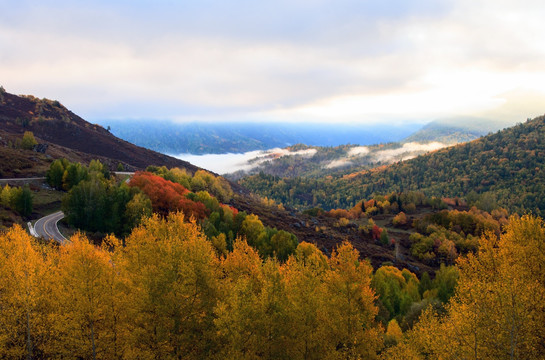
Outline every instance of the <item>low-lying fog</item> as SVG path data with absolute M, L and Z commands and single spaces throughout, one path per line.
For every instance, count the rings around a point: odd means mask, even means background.
M 221 175 L 236 172 L 241 170 L 248 171 L 258 166 L 265 161 L 285 156 L 298 155 L 307 157 L 311 157 L 318 151 L 315 149 L 309 149 L 289 152 L 289 150 L 278 148 L 267 150 L 259 150 L 242 153 L 210 154 L 200 155 L 186 154 L 172 155 L 176 158 L 187 161 L 195 165 Z
M 286 149 L 275 148 L 268 150 L 259 150 L 242 153 L 210 154 L 201 155 L 185 154 L 174 155 L 175 157 L 189 162 L 195 165 L 222 175 L 234 173 L 238 171 L 243 171 L 248 172 L 258 167 L 265 162 L 287 156 L 293 156 L 297 155 L 307 158 L 313 157 L 318 151 L 313 148 L 295 151 L 290 151 Z M 321 164 L 322 168 L 330 169 L 350 166 L 359 159 L 367 156 L 367 163 L 391 163 L 396 161 L 405 160 L 415 157 L 420 154 L 439 149 L 448 145 L 439 142 L 421 143 L 413 142 L 409 142 L 390 149 L 383 149 L 364 146 L 354 146 L 347 151 L 345 156 L 339 156 L 339 158 Z

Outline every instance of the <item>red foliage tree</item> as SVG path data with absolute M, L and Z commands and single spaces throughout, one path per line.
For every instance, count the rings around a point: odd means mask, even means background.
M 151 199 L 153 211 L 165 216 L 172 211 L 183 211 L 186 216 L 193 216 L 198 219 L 202 219 L 206 217 L 206 209 L 204 204 L 195 202 L 185 196 L 190 191 L 178 183 L 174 183 L 148 172 L 136 172 L 129 183 L 130 187 L 137 187 L 145 193 Z
M 375 224 L 372 229 L 372 234 L 373 240 L 377 240 L 380 239 L 381 234 L 383 230 L 383 229 L 379 227 Z

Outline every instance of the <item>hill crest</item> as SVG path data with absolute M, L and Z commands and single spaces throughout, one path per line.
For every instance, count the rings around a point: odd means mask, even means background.
M 111 159 L 114 164 L 118 162 L 126 164 L 134 169 L 142 169 L 149 165 L 164 165 L 168 167 L 180 167 L 194 173 L 199 168 L 189 163 L 130 143 L 114 136 L 108 130 L 97 124 L 91 124 L 69 110 L 56 100 L 40 99 L 30 95 L 18 96 L 2 91 L 0 99 L 0 124 L 5 132 L 12 134 L 22 134 L 26 131 L 32 131 L 36 137 L 46 142 L 96 157 Z
M 542 181 L 545 177 L 545 115 L 480 138 L 470 142 L 441 149 L 409 160 L 398 162 L 380 169 L 367 170 L 329 179 L 278 178 L 262 174 L 247 177 L 240 181 L 242 185 L 259 194 L 288 205 L 295 205 L 302 208 L 319 206 L 326 209 L 337 208 L 352 208 L 360 199 L 365 199 L 374 194 L 387 194 L 393 192 L 422 191 L 428 196 L 451 197 L 465 197 L 486 194 L 500 205 L 516 212 L 523 213 L 530 211 L 542 215 L 545 211 L 545 186 Z M 294 198 L 287 198 L 283 194 L 295 194 Z M 324 197 L 324 193 L 330 196 Z

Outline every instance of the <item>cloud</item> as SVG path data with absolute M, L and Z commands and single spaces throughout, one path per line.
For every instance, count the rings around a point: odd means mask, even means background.
M 274 158 L 278 158 L 286 156 L 293 156 L 312 157 L 317 153 L 317 149 L 313 148 L 304 149 L 295 151 L 291 151 L 287 149 L 279 148 L 268 150 L 263 152 L 256 157 L 261 158 L 268 158 L 266 159 Z
M 371 149 L 365 146 L 352 147 L 347 153 L 346 157 L 342 157 L 329 162 L 323 167 L 329 169 L 350 166 L 357 162 L 357 157 L 368 156 L 370 157 L 369 164 L 380 162 L 387 163 L 411 159 L 422 153 L 433 151 L 447 146 L 448 145 L 438 142 L 432 142 L 423 144 L 415 142 L 410 142 L 396 148 L 384 150 Z
M 154 117 L 184 120 L 227 120 L 350 121 L 367 122 L 406 118 L 427 120 L 457 114 L 473 114 L 496 109 L 505 102 L 498 96 L 514 89 L 530 89 L 545 95 L 545 41 L 544 6 L 541 1 L 490 0 L 420 1 L 391 0 L 379 2 L 350 0 L 330 1 L 223 2 L 131 1 L 96 1 L 91 4 L 46 0 L 31 0 L 5 5 L 0 16 L 0 80 L 7 90 L 58 99 L 87 118 Z
M 241 170 L 244 171 L 248 171 L 255 167 L 255 164 L 250 164 L 249 160 L 254 158 L 259 155 L 261 151 L 246 152 L 248 153 L 236 154 L 229 153 L 227 154 L 212 154 L 200 155 L 186 154 L 172 155 L 175 157 L 189 162 L 195 165 L 219 174 L 225 174 Z

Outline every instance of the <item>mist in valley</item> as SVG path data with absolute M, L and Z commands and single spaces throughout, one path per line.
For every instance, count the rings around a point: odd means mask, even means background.
M 325 157 L 324 153 L 337 148 L 312 147 L 296 150 L 290 150 L 290 148 L 275 148 L 267 150 L 259 150 L 240 153 L 210 154 L 199 155 L 189 154 L 179 154 L 174 156 L 203 168 L 221 175 L 236 174 L 236 178 L 256 173 L 262 171 L 267 173 L 273 168 L 287 164 L 305 165 L 314 168 L 321 168 L 327 171 L 332 170 L 347 170 L 364 165 L 372 166 L 386 164 L 410 159 L 422 154 L 444 148 L 446 144 L 438 142 L 423 143 L 415 142 L 401 144 L 397 143 L 388 145 L 356 146 L 345 145 L 349 148 L 341 152 L 332 159 L 330 155 Z

